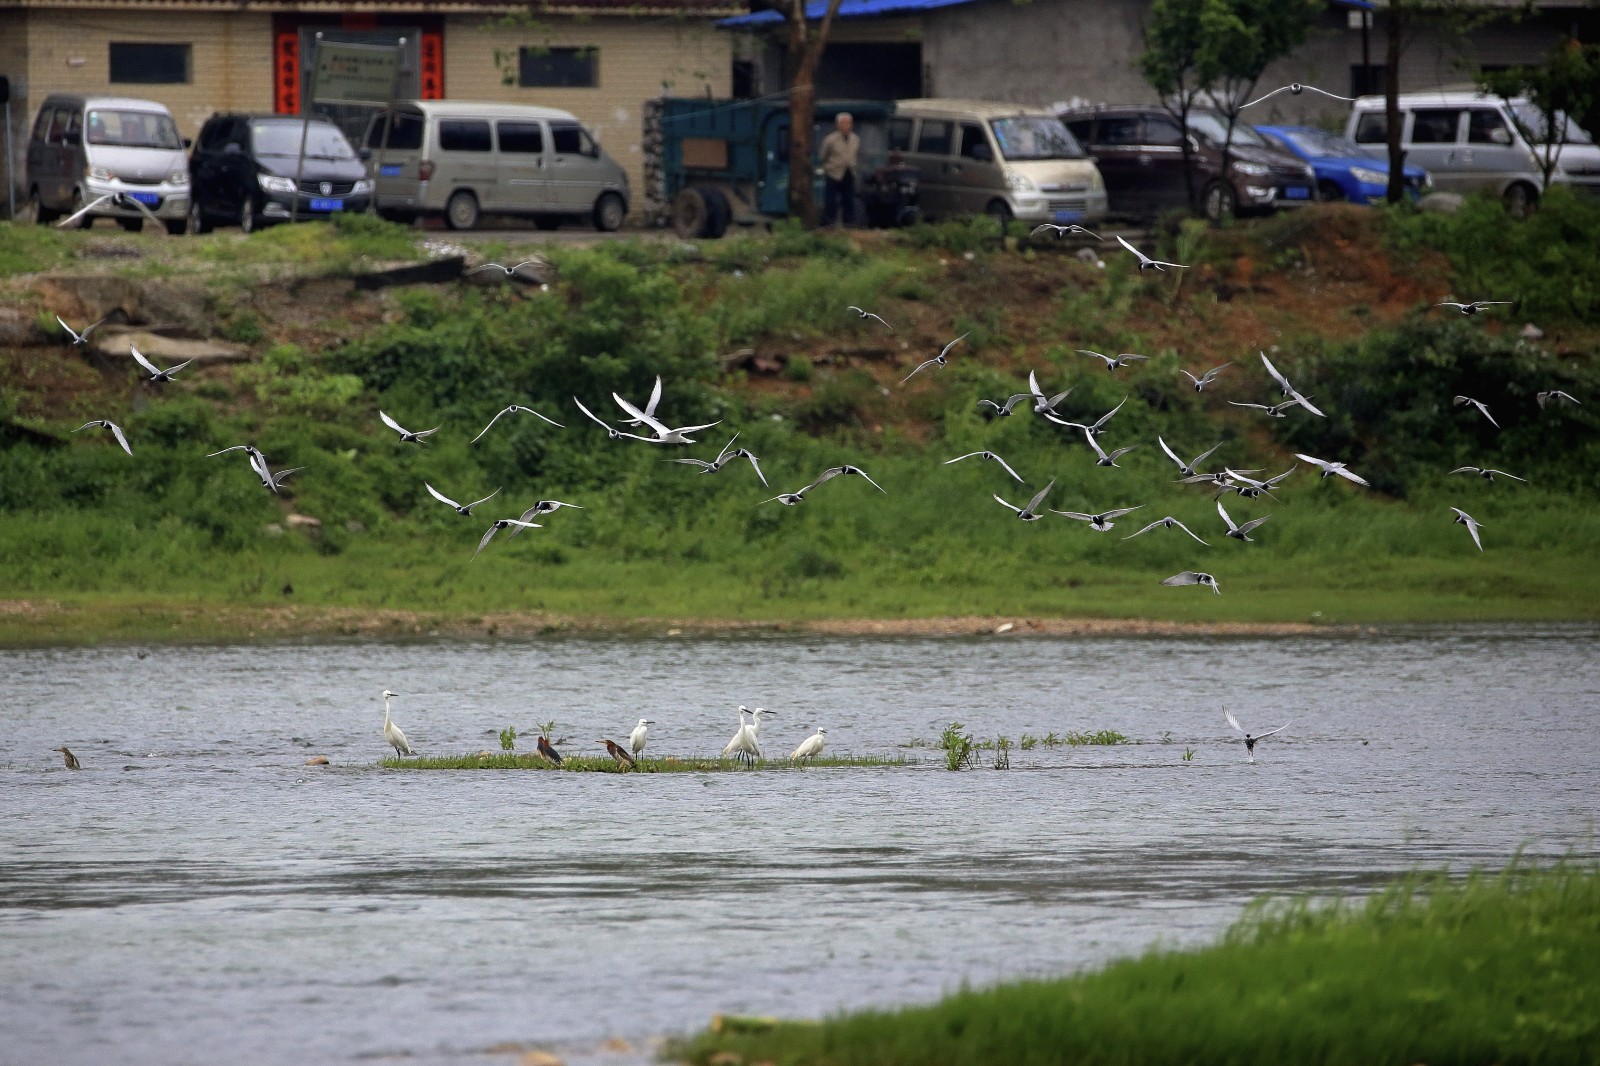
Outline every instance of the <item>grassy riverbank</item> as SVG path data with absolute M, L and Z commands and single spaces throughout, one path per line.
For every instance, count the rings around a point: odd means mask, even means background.
M 0 349 L 0 644 L 279 636 L 300 633 L 478 633 L 825 625 L 837 619 L 1155 619 L 1206 625 L 1593 619 L 1599 617 L 1600 378 L 1594 357 L 1600 317 L 1592 302 L 1525 271 L 1557 242 L 1568 268 L 1594 258 L 1600 206 L 1553 201 L 1535 223 L 1486 250 L 1477 215 L 1442 221 L 1403 213 L 1321 209 L 1217 232 L 1189 224 L 1153 241 L 1195 267 L 1182 278 L 1140 278 L 1110 251 L 1103 267 L 1041 248 L 1001 247 L 977 225 L 847 237 L 790 232 L 690 246 L 655 240 L 547 250 L 550 286 L 440 284 L 369 293 L 336 288 L 358 262 L 402 258 L 411 238 L 376 222 L 179 241 L 66 232 L 16 248 L 0 273 L 35 253 L 43 266 L 83 270 L 112 243 L 109 271 L 125 274 L 156 258 L 165 284 L 197 287 L 212 330 L 249 348 L 249 363 L 192 369 L 159 391 L 135 381 L 124 361 L 45 343 L 57 290 L 8 281 L 21 309 L 38 317 L 37 343 Z M 1296 451 L 1343 459 L 1373 483 L 1366 491 L 1301 468 L 1272 500 L 1226 500 L 1235 519 L 1272 515 L 1249 545 L 1226 539 L 1210 492 L 1177 484 L 1157 434 L 1187 458 L 1221 443 L 1205 466 L 1287 471 Z M 1545 339 L 1519 339 L 1521 316 L 1468 319 L 1428 310 L 1473 263 L 1464 253 L 1500 255 L 1524 278 Z M 642 400 L 659 372 L 671 423 L 721 422 L 682 453 L 608 437 L 575 408 L 574 395 L 611 420 L 610 391 Z M 1138 445 L 1115 469 L 1096 467 L 1080 436 L 1026 412 L 986 422 L 974 402 L 1019 390 L 1032 369 L 1049 391 L 1072 387 L 1063 416 L 1090 421 L 1126 400 L 1102 438 L 1107 447 Z M 1270 399 L 1261 349 L 1331 416 L 1274 420 L 1228 403 Z M 1020 524 L 990 494 L 1021 504 L 1053 478 L 1049 507 L 1089 511 L 1142 504 L 1107 534 L 1061 517 Z M 263 490 L 237 453 L 206 460 L 205 452 L 249 440 L 278 468 L 303 467 L 276 496 Z M 662 458 L 711 458 L 731 434 L 760 457 L 770 488 L 741 460 L 712 477 Z M 482 532 L 543 498 L 574 502 L 515 540 L 503 532 L 474 558 Z M 886 492 L 849 477 L 820 486 L 797 508 L 764 501 L 841 462 L 861 465 Z M 1150 360 L 1111 376 L 1073 349 L 1148 352 Z M 380 408 L 413 428 L 443 427 L 427 446 L 403 445 L 376 420 Z M 567 427 L 509 415 L 476 445 L 471 439 L 509 402 L 534 407 Z M 1223 595 L 1158 583 L 1185 568 L 1215 573 Z M 460 500 L 501 493 L 466 519 L 428 497 L 425 481 Z M 131 460 L 102 431 L 70 432 L 101 416 L 120 421 L 136 449 Z M 912 366 L 964 332 L 950 364 L 900 384 Z M 1210 541 L 1203 547 L 1174 529 L 1121 538 L 1169 513 Z M 1488 397 L 1503 429 L 1451 404 L 1454 394 Z M 1021 486 L 991 462 L 943 460 L 989 447 L 1028 480 Z M 1236 364 L 1201 395 L 1177 372 Z M 1465 464 L 1505 468 L 1529 483 L 1447 474 Z M 1484 552 L 1452 520 L 1455 505 L 1483 522 Z M 1533 393 L 1553 387 L 1593 402 L 1540 408 Z M 896 326 L 893 334 L 842 309 L 869 304 Z M 315 297 L 290 276 L 302 257 Z
M 818 1023 L 783 1023 L 761 1031 L 707 1032 L 669 1048 L 665 1057 L 697 1063 L 856 1066 L 1053 1066 L 1064 1063 L 1279 1065 L 1285 1063 L 1593 1064 L 1600 1041 L 1600 876 L 1594 868 L 1561 867 L 1547 870 L 1520 868 L 1455 883 L 1439 877 L 1412 877 L 1371 898 L 1333 904 L 1300 901 L 1259 903 L 1214 946 L 1187 952 L 1157 952 L 1070 979 L 1023 982 L 953 995 L 929 1007 L 847 1014 Z

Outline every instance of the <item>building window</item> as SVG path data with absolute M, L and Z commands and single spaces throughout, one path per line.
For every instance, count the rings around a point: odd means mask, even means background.
M 576 88 L 598 88 L 598 71 L 599 49 L 592 47 L 522 47 L 519 52 L 519 87 Z
M 109 81 L 113 83 L 136 84 L 188 84 L 191 80 L 191 45 L 135 42 L 111 42 L 109 46 Z

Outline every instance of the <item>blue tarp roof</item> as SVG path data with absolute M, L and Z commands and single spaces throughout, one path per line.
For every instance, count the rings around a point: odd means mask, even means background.
M 974 0 L 843 0 L 836 17 L 842 19 L 866 18 L 921 11 L 969 3 Z M 784 21 L 784 16 L 778 11 L 772 9 L 719 20 L 716 25 L 723 28 L 737 28 L 777 24 Z M 812 0 L 806 6 L 806 19 L 819 21 L 826 12 L 828 0 Z M 1374 10 L 1373 0 L 1329 0 L 1337 5 L 1366 10 Z
M 841 19 L 865 18 L 927 10 L 973 2 L 973 0 L 843 0 L 835 17 Z M 777 10 L 766 10 L 720 20 L 715 25 L 726 28 L 748 27 L 782 23 L 785 17 Z M 819 21 L 826 12 L 828 0 L 812 0 L 806 6 L 806 19 Z

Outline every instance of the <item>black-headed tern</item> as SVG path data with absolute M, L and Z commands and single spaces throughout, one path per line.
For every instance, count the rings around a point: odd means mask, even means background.
M 108 419 L 99 419 L 87 422 L 71 432 L 75 433 L 91 427 L 107 428 L 111 431 L 118 443 L 129 456 L 133 454 L 130 446 L 123 431 L 119 426 Z
M 902 385 L 922 370 L 930 366 L 936 365 L 942 367 L 946 365 L 948 361 L 947 356 L 951 349 L 970 335 L 970 331 L 958 337 L 950 342 L 934 357 L 921 363 L 914 369 L 901 381 Z

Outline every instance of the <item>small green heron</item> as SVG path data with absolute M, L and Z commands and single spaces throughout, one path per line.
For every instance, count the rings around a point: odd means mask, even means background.
M 636 760 L 622 746 L 609 739 L 603 739 L 598 742 L 603 745 L 618 765 L 631 768 L 636 766 Z
M 65 767 L 70 770 L 77 770 L 81 769 L 81 764 L 78 758 L 64 745 L 52 750 L 62 753 Z

